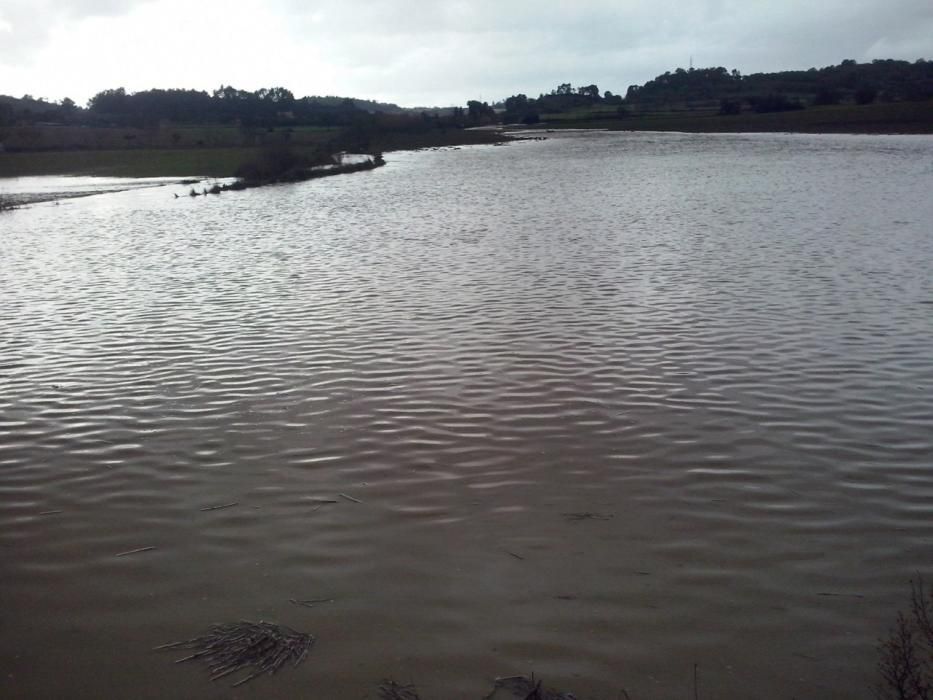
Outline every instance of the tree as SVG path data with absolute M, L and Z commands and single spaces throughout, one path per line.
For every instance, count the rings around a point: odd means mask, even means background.
M 91 98 L 88 104 L 89 110 L 104 114 L 118 114 L 126 111 L 127 101 L 127 97 L 124 87 L 101 91 Z
M 526 95 L 522 94 L 518 94 L 510 97 L 505 100 L 505 105 L 506 112 L 511 113 L 519 112 L 528 108 L 529 101 Z
M 495 111 L 485 102 L 481 102 L 474 100 L 470 100 L 467 104 L 468 117 L 471 122 L 476 124 L 489 123 L 496 121 Z

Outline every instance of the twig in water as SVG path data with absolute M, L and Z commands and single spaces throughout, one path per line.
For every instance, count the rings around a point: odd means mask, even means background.
M 563 514 L 565 518 L 571 521 L 579 521 L 591 519 L 596 520 L 608 520 L 612 518 L 613 514 L 606 514 L 591 512 L 575 512 L 573 513 L 565 513 Z
M 211 511 L 223 509 L 239 505 L 239 501 L 220 505 L 206 507 L 199 509 L 202 511 Z
M 521 560 L 526 559 L 522 556 L 511 551 L 507 550 L 502 550 L 506 553 L 515 558 Z
M 698 700 L 698 664 L 694 662 L 693 669 L 693 680 L 694 700 Z
M 305 600 L 293 599 L 289 599 L 289 602 L 295 605 L 307 607 L 314 607 L 315 604 L 326 603 L 334 602 L 334 599 L 311 599 Z
M 362 501 L 353 497 L 343 493 L 340 493 L 337 495 L 347 500 L 357 503 L 362 503 Z
M 120 557 L 154 550 L 157 548 L 153 546 L 144 547 L 122 552 L 115 555 L 116 557 Z
M 860 594 L 838 593 L 832 592 L 821 592 L 816 595 L 827 597 L 849 597 L 853 598 L 864 599 L 865 595 Z
M 63 512 L 62 510 L 47 510 L 49 511 L 44 511 L 39 513 L 38 515 L 43 516 L 48 515 L 59 514 Z

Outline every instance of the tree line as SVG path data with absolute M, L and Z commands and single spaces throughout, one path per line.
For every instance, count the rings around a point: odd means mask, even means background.
M 933 99 L 933 62 L 922 59 L 913 62 L 885 59 L 860 64 L 852 60 L 844 60 L 839 65 L 816 69 L 743 75 L 738 71 L 717 67 L 668 71 L 641 85 L 629 85 L 624 98 L 607 91 L 601 95 L 596 85 L 577 87 L 565 82 L 549 93 L 530 98 L 524 94 L 513 95 L 499 103 L 507 122 L 536 123 L 544 114 L 564 113 L 596 106 L 614 106 L 617 115 L 624 116 L 631 111 L 660 110 L 718 103 L 722 113 L 737 113 L 746 109 L 758 112 L 786 111 L 813 106 L 845 103 L 866 104 L 876 101 L 911 101 Z
M 626 104 L 656 107 L 712 100 L 722 101 L 724 107 L 745 104 L 756 111 L 779 111 L 813 106 L 845 103 L 866 104 L 876 101 L 913 101 L 933 98 L 933 62 L 920 59 L 914 62 L 886 59 L 860 64 L 850 59 L 833 66 L 803 70 L 743 75 L 736 70 L 728 71 L 724 67 L 669 71 L 642 85 L 630 85 L 626 94 Z
M 926 100 L 933 98 L 933 62 L 922 59 L 913 62 L 888 59 L 862 63 L 844 59 L 839 65 L 816 69 L 743 75 L 738 71 L 717 67 L 668 71 L 643 84 L 629 86 L 625 96 L 601 91 L 595 83 L 578 87 L 566 82 L 535 98 L 519 93 L 492 105 L 472 99 L 463 107 L 426 111 L 406 110 L 393 104 L 341 97 L 297 97 L 283 86 L 247 91 L 224 85 L 211 92 L 183 89 L 155 89 L 129 93 L 123 87 L 99 91 L 83 109 L 67 98 L 57 104 L 25 95 L 21 98 L 0 96 L 0 126 L 43 123 L 150 128 L 166 123 L 187 124 L 233 124 L 244 127 L 308 126 L 413 129 L 479 126 L 501 122 L 534 124 L 547 114 L 572 112 L 626 115 L 633 111 L 686 109 L 718 103 L 721 114 L 735 114 L 743 111 L 772 112 L 843 103 L 867 104 L 876 101 Z
M 37 123 L 115 127 L 155 128 L 162 124 L 217 124 L 250 127 L 303 126 L 352 127 L 381 125 L 387 128 L 463 127 L 489 124 L 497 121 L 496 111 L 485 102 L 470 100 L 466 106 L 431 111 L 404 109 L 394 104 L 344 97 L 296 97 L 289 89 L 278 86 L 249 91 L 223 85 L 212 92 L 186 89 L 155 89 L 129 93 L 122 87 L 100 91 L 90 99 L 86 108 L 80 108 L 68 97 L 57 104 L 25 95 L 21 98 L 0 96 L 0 126 L 25 125 Z

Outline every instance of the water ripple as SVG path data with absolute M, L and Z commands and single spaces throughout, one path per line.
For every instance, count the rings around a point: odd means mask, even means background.
M 734 697 L 853 697 L 871 681 L 875 641 L 890 623 L 911 574 L 933 562 L 933 360 L 933 252 L 929 138 L 762 135 L 590 134 L 490 148 L 395 154 L 382 170 L 205 200 L 174 199 L 167 188 L 149 188 L 13 211 L 0 221 L 0 543 L 5 548 L 0 593 L 6 603 L 0 672 L 9 696 L 226 697 L 226 690 L 148 655 L 150 647 L 225 620 L 264 616 L 310 630 L 321 640 L 311 663 L 262 687 L 264 697 L 297 697 L 313 682 L 323 697 L 361 697 L 383 676 L 409 678 L 457 697 L 479 697 L 491 676 L 538 671 L 551 683 L 600 697 L 684 697 L 693 663 L 701 665 L 705 696 Z M 334 597 L 335 604 L 310 611 L 287 605 L 290 598 Z M 95 669 L 116 669 L 105 683 Z

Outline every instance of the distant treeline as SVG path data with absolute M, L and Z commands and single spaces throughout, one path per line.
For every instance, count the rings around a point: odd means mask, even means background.
M 598 87 L 594 84 L 575 88 L 569 83 L 563 83 L 547 94 L 540 94 L 538 98 L 530 98 L 524 94 L 514 95 L 494 105 L 503 111 L 502 118 L 508 123 L 523 122 L 527 124 L 538 123 L 541 114 L 562 112 L 601 105 L 623 105 L 623 98 L 608 91 L 601 95 Z
M 25 95 L 21 98 L 0 96 L 0 126 L 47 124 L 150 128 L 166 123 L 183 124 L 226 124 L 247 127 L 303 126 L 354 126 L 375 122 L 422 126 L 426 123 L 467 126 L 488 123 L 492 110 L 484 103 L 470 102 L 467 107 L 429 112 L 403 109 L 394 104 L 342 97 L 297 97 L 285 87 L 274 87 L 251 91 L 240 90 L 230 86 L 223 86 L 211 92 L 183 89 L 154 89 L 131 93 L 122 88 L 104 90 L 92 97 L 85 109 L 66 98 L 57 104 Z
M 536 98 L 530 98 L 523 94 L 514 95 L 498 104 L 506 121 L 532 123 L 539 121 L 542 115 L 599 107 L 606 111 L 613 106 L 621 117 L 633 110 L 689 108 L 716 102 L 723 113 L 737 113 L 744 110 L 763 112 L 802 109 L 809 106 L 849 103 L 866 104 L 877 101 L 913 101 L 933 98 L 933 62 L 921 59 L 914 62 L 886 59 L 861 64 L 845 59 L 840 65 L 816 69 L 745 75 L 722 67 L 668 71 L 643 85 L 630 85 L 624 98 L 607 91 L 601 94 L 596 85 L 575 88 L 568 83 Z
M 212 92 L 182 89 L 154 89 L 131 93 L 119 88 L 98 92 L 83 109 L 67 98 L 56 104 L 26 95 L 21 98 L 0 96 L 0 127 L 40 125 L 44 124 L 149 129 L 172 124 L 237 126 L 246 129 L 303 126 L 338 127 L 388 131 L 477 126 L 501 122 L 534 124 L 547 115 L 572 113 L 570 117 L 585 119 L 625 118 L 633 114 L 660 111 L 718 110 L 722 115 L 744 112 L 780 112 L 822 105 L 915 101 L 933 99 L 933 62 L 922 59 L 913 62 L 885 59 L 860 64 L 851 59 L 826 68 L 745 75 L 719 67 L 669 71 L 642 85 L 631 85 L 624 96 L 601 90 L 594 84 L 577 87 L 565 82 L 549 93 L 532 98 L 520 93 L 493 105 L 471 99 L 466 106 L 437 110 L 407 110 L 392 104 L 342 97 L 296 97 L 284 86 L 247 91 L 224 85 Z

